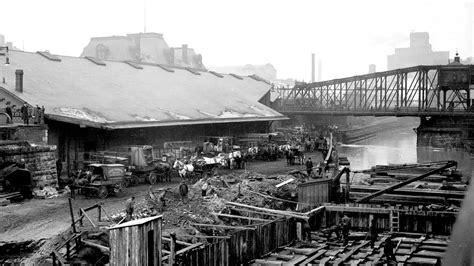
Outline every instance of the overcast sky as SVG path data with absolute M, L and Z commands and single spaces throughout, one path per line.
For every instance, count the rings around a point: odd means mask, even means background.
M 469 27 L 473 22 L 467 11 L 467 3 L 474 0 L 432 0 L 428 1 L 404 0 L 346 0 L 342 1 L 304 0 L 170 0 L 166 1 L 146 0 L 146 31 L 162 33 L 169 46 L 179 46 L 184 43 L 203 55 L 203 63 L 207 66 L 217 66 L 272 63 L 277 69 L 279 78 L 310 79 L 311 53 L 315 53 L 323 62 L 323 78 L 327 79 L 367 73 L 369 64 L 375 63 L 378 71 L 386 69 L 387 55 L 393 53 L 395 47 L 405 47 L 409 45 L 409 32 L 414 31 L 429 31 L 433 50 L 449 51 L 452 58 L 457 48 L 462 58 L 473 55 L 469 45 Z M 6 41 L 12 41 L 16 47 L 29 51 L 48 50 L 55 54 L 79 56 L 91 37 L 119 35 L 144 31 L 144 0 L 1 0 L 0 5 L 0 34 L 5 35 Z

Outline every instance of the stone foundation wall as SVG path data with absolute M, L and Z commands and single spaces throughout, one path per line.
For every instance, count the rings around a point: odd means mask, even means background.
M 0 163 L 7 162 L 13 162 L 20 163 L 23 158 L 27 169 L 31 172 L 33 180 L 34 189 L 46 186 L 57 186 L 58 182 L 56 167 L 56 146 L 46 145 L 36 146 L 38 145 L 31 145 L 27 142 L 4 142 L 0 144 Z

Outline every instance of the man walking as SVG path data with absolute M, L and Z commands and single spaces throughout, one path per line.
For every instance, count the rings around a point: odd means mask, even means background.
M 310 177 L 311 177 L 312 172 L 313 168 L 313 161 L 312 163 L 311 158 L 307 158 L 309 159 L 306 162 L 306 170 L 309 178 Z
M 126 201 L 125 206 L 126 217 L 126 221 L 128 221 L 132 220 L 132 216 L 134 211 L 135 198 L 133 195 L 131 198 Z

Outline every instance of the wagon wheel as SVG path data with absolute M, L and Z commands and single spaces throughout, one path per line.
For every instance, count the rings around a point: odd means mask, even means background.
M 139 183 L 139 179 L 136 175 L 132 175 L 130 179 L 131 182 L 129 183 L 132 185 L 137 185 Z
M 100 186 L 98 189 L 97 194 L 98 192 L 98 197 L 102 199 L 103 199 L 107 198 L 108 194 L 108 191 L 106 186 Z
M 156 183 L 157 178 L 157 174 L 155 173 L 151 173 L 149 174 L 147 179 L 148 183 L 152 185 Z
M 123 181 L 123 187 L 127 188 L 128 187 L 130 186 L 132 182 L 131 178 L 124 178 Z

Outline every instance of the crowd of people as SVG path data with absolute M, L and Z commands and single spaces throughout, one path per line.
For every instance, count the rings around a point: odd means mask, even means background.
M 26 101 L 20 108 L 16 108 L 16 105 L 12 105 L 8 102 L 5 108 L 5 113 L 8 117 L 8 123 L 13 123 L 13 119 L 16 117 L 20 117 L 25 125 L 29 125 L 30 123 L 35 124 L 44 124 L 44 119 L 45 109 L 44 104 L 41 108 L 38 104 L 35 106 L 29 106 Z

